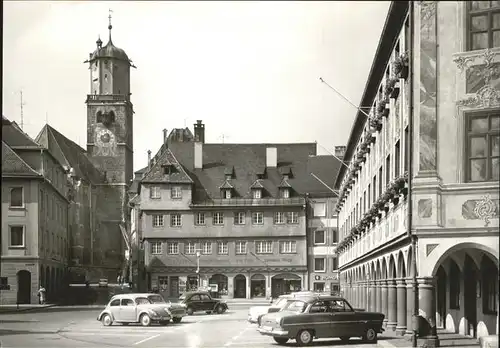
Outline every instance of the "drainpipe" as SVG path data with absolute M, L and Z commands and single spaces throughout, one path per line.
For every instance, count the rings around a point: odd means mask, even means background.
M 417 236 L 412 231 L 413 202 L 412 195 L 413 169 L 413 142 L 414 110 L 414 28 L 414 2 L 409 0 L 409 33 L 410 37 L 409 58 L 409 76 L 410 80 L 409 101 L 410 106 L 409 113 L 409 130 L 408 173 L 408 234 L 411 239 L 412 262 L 411 266 L 413 286 L 413 293 L 414 301 L 413 305 L 412 342 L 412 347 L 417 347 L 418 318 L 419 312 L 418 283 L 417 285 Z
M 91 244 L 90 249 L 91 253 L 90 258 L 90 263 L 91 267 L 93 266 L 94 262 L 94 250 L 93 245 L 94 247 L 93 232 L 93 219 L 92 200 L 92 184 L 89 184 L 88 191 L 89 189 L 89 214 L 90 222 L 89 220 L 90 234 Z

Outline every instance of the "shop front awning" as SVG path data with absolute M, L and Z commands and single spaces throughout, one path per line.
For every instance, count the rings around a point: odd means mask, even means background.
M 295 274 L 291 273 L 284 273 L 276 275 L 271 279 L 278 280 L 290 281 L 297 280 L 301 280 L 301 277 Z

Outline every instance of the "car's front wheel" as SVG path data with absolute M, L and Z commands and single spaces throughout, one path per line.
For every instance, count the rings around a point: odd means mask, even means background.
M 308 345 L 312 343 L 313 339 L 313 336 L 312 331 L 308 330 L 302 330 L 300 331 L 299 331 L 296 337 L 297 344 L 300 346 Z
M 140 322 L 142 326 L 150 326 L 151 324 L 151 319 L 149 315 L 147 314 L 142 314 L 140 317 Z
M 276 343 L 281 344 L 279 345 L 283 345 L 287 343 L 289 339 L 285 337 L 273 337 Z
M 217 314 L 223 314 L 225 311 L 224 307 L 221 305 L 219 305 L 216 309 Z
M 181 317 L 175 317 L 172 319 L 174 323 L 180 323 L 182 319 Z
M 101 321 L 104 326 L 111 326 L 113 322 L 113 321 L 110 315 L 106 314 L 102 316 Z
M 377 342 L 378 337 L 377 336 L 377 332 L 372 328 L 368 328 L 363 336 L 363 340 L 366 342 L 373 343 Z

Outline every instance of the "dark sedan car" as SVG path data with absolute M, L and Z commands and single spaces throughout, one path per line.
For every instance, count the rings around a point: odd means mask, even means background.
M 377 334 L 383 332 L 382 324 L 385 316 L 381 313 L 361 311 L 354 310 L 346 300 L 340 297 L 330 296 L 310 296 L 312 297 L 298 299 L 292 302 L 280 312 L 267 314 L 262 317 L 258 330 L 261 334 L 271 336 L 279 344 L 283 344 L 294 338 L 299 346 L 308 345 L 316 338 L 331 338 L 338 337 L 343 341 L 347 341 L 352 337 L 361 337 L 364 341 L 373 343 L 377 341 Z
M 214 312 L 218 314 L 222 314 L 228 310 L 228 306 L 226 302 L 222 300 L 211 297 L 209 293 L 200 291 L 193 292 L 187 292 L 180 296 L 179 300 L 186 306 L 186 311 L 188 315 L 192 315 L 195 312 L 200 311 L 204 311 L 208 314 Z

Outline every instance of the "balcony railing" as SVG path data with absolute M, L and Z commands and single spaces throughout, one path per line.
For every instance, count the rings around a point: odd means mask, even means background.
M 213 199 L 209 201 L 191 203 L 190 206 L 194 208 L 199 207 L 226 207 L 249 206 L 260 206 L 258 207 L 267 206 L 301 206 L 305 205 L 305 198 L 299 197 L 295 197 L 293 198 L 272 198 L 250 199 L 242 199 L 238 198 L 228 199 Z
M 105 95 L 89 94 L 91 95 L 87 95 L 87 101 L 85 102 L 95 101 L 93 102 L 108 101 L 130 101 L 129 96 L 124 95 L 120 95 L 110 94 Z

